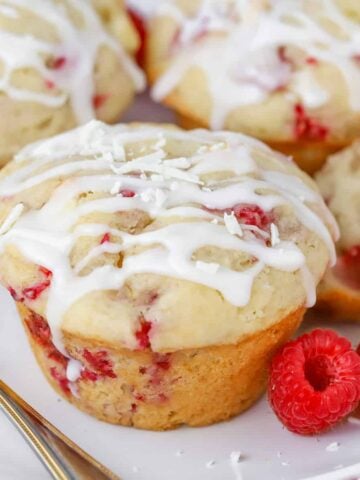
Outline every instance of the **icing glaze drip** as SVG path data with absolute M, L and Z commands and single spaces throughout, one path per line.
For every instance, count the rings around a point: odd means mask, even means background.
M 316 67 L 321 62 L 333 65 L 341 72 L 348 88 L 351 108 L 356 111 L 360 111 L 360 92 L 358 86 L 360 81 L 359 54 L 359 25 L 348 17 L 339 9 L 334 0 L 322 0 L 318 3 L 294 0 L 279 0 L 271 2 L 232 0 L 221 2 L 221 9 L 217 0 L 203 0 L 195 15 L 187 16 L 173 1 L 160 5 L 153 15 L 172 17 L 177 23 L 176 49 L 169 52 L 169 66 L 151 89 L 154 100 L 162 100 L 176 87 L 191 67 L 200 68 L 206 75 L 213 106 L 211 124 L 212 129 L 222 128 L 228 114 L 238 107 L 265 102 L 271 93 L 284 89 L 288 91 L 289 102 L 301 102 L 308 108 L 315 109 L 327 104 L 331 99 L 331 95 L 316 77 Z M 294 63 L 288 53 L 289 46 L 306 54 L 301 66 Z M 333 26 L 335 33 L 326 28 L 324 19 Z
M 311 205 L 324 209 L 321 197 L 299 178 L 281 171 L 288 163 L 285 158 L 271 153 L 267 147 L 245 136 L 223 132 L 215 133 L 199 130 L 187 132 L 151 126 L 139 126 L 135 129 L 124 125 L 110 126 L 94 121 L 83 127 L 26 147 L 17 156 L 18 167 L 0 181 L 0 197 L 13 198 L 31 188 L 40 188 L 45 182 L 57 178 L 64 179 L 54 190 L 45 204 L 37 210 L 27 210 L 26 205 L 13 207 L 0 228 L 0 253 L 8 245 L 14 245 L 27 260 L 41 266 L 41 272 L 48 278 L 46 315 L 52 330 L 54 345 L 65 354 L 59 328 L 65 314 L 77 300 L 91 292 L 102 290 L 119 290 L 133 274 L 155 274 L 198 283 L 216 290 L 230 303 L 239 307 L 246 306 L 251 298 L 253 283 L 265 267 L 288 272 L 302 272 L 309 305 L 314 300 L 315 282 L 307 268 L 305 256 L 296 243 L 280 235 L 273 212 L 278 207 L 290 207 L 300 223 L 321 238 L 335 259 L 334 248 L 330 233 Z M 164 220 L 158 226 L 135 233 L 126 232 L 104 223 L 91 222 L 81 223 L 81 219 L 94 213 L 111 213 L 142 211 L 151 219 Z M 241 272 L 216 263 L 196 259 L 196 253 L 205 246 L 245 253 L 252 261 Z M 85 236 L 95 239 L 95 245 L 73 266 L 70 262 L 70 253 L 80 238 Z M 169 140 L 193 143 L 194 152 L 184 157 L 171 156 L 165 149 Z M 105 254 L 124 254 L 121 266 L 109 264 L 91 268 L 92 263 Z M 253 153 L 270 155 L 280 170 L 261 168 Z M 143 153 L 135 154 L 131 147 L 137 142 L 148 143 Z M 327 221 L 336 232 L 335 222 L 324 214 Z M 92 196 L 84 201 L 76 201 L 89 192 Z M 125 255 L 134 248 L 140 249 L 136 254 Z
M 42 0 L 11 0 L 8 6 L 6 1 L 2 2 L 0 14 L 19 17 L 25 13 L 29 12 L 50 24 L 59 40 L 55 42 L 41 40 L 30 35 L 23 35 L 4 30 L 0 30 L 0 64 L 3 64 L 3 72 L 0 78 L 0 90 L 10 97 L 16 100 L 34 102 L 55 108 L 64 105 L 69 99 L 78 123 L 84 123 L 96 117 L 95 110 L 100 100 L 94 101 L 95 95 L 95 88 L 93 80 L 95 66 L 100 47 L 107 47 L 115 52 L 138 91 L 144 87 L 144 80 L 143 75 L 123 49 L 120 44 L 107 33 L 103 27 L 100 20 L 90 2 L 86 0 L 68 0 L 69 6 L 81 14 L 83 25 L 76 27 L 69 18 L 69 14 L 62 3 Z M 12 79 L 13 73 L 21 69 L 33 69 L 41 75 L 48 90 L 43 93 L 17 87 L 13 85 Z M 53 92 L 56 86 L 58 93 Z

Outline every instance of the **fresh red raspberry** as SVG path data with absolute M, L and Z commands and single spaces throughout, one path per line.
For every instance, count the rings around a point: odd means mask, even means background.
M 326 430 L 337 423 L 354 410 L 360 401 L 360 356 L 353 350 L 349 341 L 330 330 L 316 329 L 310 333 L 303 335 L 297 339 L 286 344 L 274 357 L 271 366 L 268 394 L 270 403 L 274 411 L 280 420 L 289 430 L 299 434 L 308 435 L 316 434 Z
M 333 269 L 333 271 L 337 278 L 347 285 L 351 288 L 358 290 L 360 290 L 360 245 L 355 245 L 346 251 L 338 257 L 336 265 Z
M 329 128 L 323 125 L 317 120 L 309 116 L 301 104 L 296 104 L 294 107 L 294 133 L 295 137 L 299 140 L 318 141 L 324 140 L 327 136 L 329 132 Z
M 152 323 L 148 321 L 143 317 L 141 317 L 140 320 L 140 324 L 138 328 L 135 333 L 135 336 L 137 340 L 139 349 L 143 350 L 150 347 L 151 345 L 149 336 L 151 328 L 152 328 Z

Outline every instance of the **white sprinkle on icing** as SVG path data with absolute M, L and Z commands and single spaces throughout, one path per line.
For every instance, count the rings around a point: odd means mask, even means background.
M 110 190 L 110 193 L 113 195 L 119 194 L 121 187 L 122 184 L 121 181 L 116 181 L 114 185 Z
M 181 450 L 177 450 L 175 454 L 175 455 L 179 457 L 183 455 L 184 454 L 184 450 L 180 449 Z
M 12 209 L 0 227 L 0 235 L 3 235 L 9 231 L 20 217 L 25 208 L 23 204 L 19 203 L 14 207 Z
M 213 469 L 216 463 L 215 460 L 211 460 L 206 463 L 206 468 L 211 469 L 212 467 Z
M 162 207 L 163 206 L 165 202 L 167 197 L 165 193 L 162 189 L 156 189 L 155 192 L 155 203 L 158 207 Z
M 280 243 L 279 232 L 277 226 L 273 223 L 270 224 L 271 241 L 271 245 L 274 246 L 275 246 Z
M 242 236 L 243 233 L 239 223 L 238 222 L 233 211 L 229 214 L 224 212 L 224 221 L 226 228 L 230 234 L 235 235 Z
M 196 268 L 206 273 L 214 274 L 218 271 L 219 267 L 219 264 L 210 262 L 196 261 Z
M 326 447 L 326 451 L 331 452 L 335 452 L 339 450 L 340 444 L 339 442 L 333 442 L 331 443 Z

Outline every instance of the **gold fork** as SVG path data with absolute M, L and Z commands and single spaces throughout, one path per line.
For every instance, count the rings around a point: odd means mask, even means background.
M 0 380 L 0 407 L 25 438 L 49 472 L 54 480 L 120 480 L 120 478 L 114 474 L 104 466 L 93 458 L 79 447 L 43 417 L 20 397 L 8 386 Z

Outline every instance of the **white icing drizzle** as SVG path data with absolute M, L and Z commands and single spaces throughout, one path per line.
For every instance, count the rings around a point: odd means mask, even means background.
M 93 97 L 95 93 L 94 78 L 94 69 L 100 47 L 105 46 L 116 52 L 123 66 L 137 90 L 144 89 L 144 79 L 143 75 L 123 49 L 121 45 L 106 32 L 94 8 L 88 0 L 68 0 L 69 6 L 81 13 L 83 27 L 76 27 L 70 19 L 64 4 L 52 1 L 42 0 L 13 0 L 9 2 L 2 0 L 0 13 L 13 17 L 15 15 L 20 18 L 23 12 L 30 12 L 50 24 L 58 38 L 57 42 L 44 41 L 27 34 L 20 34 L 0 29 L 0 61 L 3 65 L 4 70 L 0 78 L 0 90 L 15 100 L 36 102 L 54 108 L 62 106 L 69 100 L 71 104 L 78 123 L 84 123 L 95 117 L 93 102 Z M 44 80 L 54 87 L 58 87 L 59 93 L 54 93 L 54 88 L 49 88 L 49 92 L 42 93 L 13 86 L 12 77 L 15 71 L 20 69 L 32 69 L 38 72 Z M 52 68 L 46 65 L 44 56 L 62 60 L 61 68 Z
M 25 211 L 18 204 L 11 212 L 1 227 L 0 252 L 9 244 L 14 245 L 28 261 L 41 265 L 53 273 L 48 293 L 46 315 L 52 330 L 54 344 L 65 354 L 61 341 L 60 327 L 63 317 L 75 302 L 85 295 L 98 290 L 119 290 L 129 277 L 137 273 L 153 273 L 198 283 L 217 290 L 229 302 L 240 307 L 248 304 L 256 277 L 267 267 L 289 272 L 301 271 L 309 305 L 315 300 L 315 282 L 306 264 L 305 256 L 294 242 L 279 239 L 270 246 L 260 238 L 269 239 L 270 235 L 256 226 L 237 223 L 236 228 L 233 215 L 224 215 L 215 212 L 239 204 L 255 204 L 267 212 L 280 205 L 290 205 L 299 221 L 322 238 L 333 256 L 334 248 L 329 232 L 322 221 L 309 207 L 310 203 L 320 204 L 319 195 L 295 176 L 261 168 L 251 154 L 254 149 L 270 150 L 246 136 L 222 132 L 212 133 L 200 130 L 185 132 L 151 126 L 140 126 L 135 129 L 124 125 L 110 126 L 94 121 L 85 126 L 25 148 L 18 155 L 18 168 L 0 181 L 0 196 L 9 198 L 30 188 L 38 187 L 49 179 L 60 178 L 64 179 L 41 209 Z M 96 212 L 112 213 L 133 210 L 145 211 L 152 218 L 181 217 L 181 221 L 133 234 L 118 230 L 101 223 L 77 223 L 83 216 Z M 126 151 L 136 141 L 158 142 L 159 133 L 163 135 L 165 143 L 170 139 L 197 143 L 207 148 L 186 158 L 180 157 L 172 158 L 161 148 L 134 158 L 126 158 Z M 236 271 L 213 262 L 194 261 L 193 256 L 203 245 L 248 253 L 255 261 L 245 271 Z M 111 235 L 111 240 L 95 246 L 72 268 L 69 259 L 70 252 L 81 236 L 101 238 L 105 234 Z M 138 254 L 125 256 L 121 269 L 110 264 L 93 268 L 90 273 L 79 275 L 92 261 L 105 253 L 118 254 L 136 246 L 145 247 Z M 229 180 L 216 180 L 199 175 L 211 175 L 215 172 L 232 172 Z M 76 203 L 78 196 L 90 191 L 102 197 Z M 117 193 L 120 188 L 135 193 L 131 197 Z M 215 150 L 211 149 L 212 144 L 223 145 Z M 277 235 L 272 226 L 271 239 Z
M 71 382 L 75 382 L 80 376 L 83 369 L 83 365 L 78 361 L 72 358 L 68 362 L 66 370 L 66 375 L 67 379 Z
M 294 71 L 294 67 L 279 55 L 279 48 L 289 46 L 297 47 L 304 51 L 307 57 L 336 66 L 342 74 L 348 87 L 351 109 L 360 111 L 360 70 L 358 62 L 354 59 L 360 52 L 359 25 L 345 16 L 333 0 L 320 0 L 318 6 L 309 4 L 304 0 L 278 0 L 270 2 L 233 0 L 222 2 L 221 13 L 218 7 L 220 2 L 213 0 L 203 0 L 196 14 L 187 17 L 173 1 L 160 5 L 156 14 L 169 16 L 178 23 L 180 32 L 177 38 L 177 47 L 169 53 L 169 66 L 151 89 L 153 98 L 158 101 L 166 97 L 178 84 L 191 67 L 198 67 L 206 74 L 213 107 L 210 126 L 214 129 L 222 128 L 229 112 L 240 106 L 262 103 L 272 93 L 285 85 L 291 102 L 300 101 L 309 109 L 320 108 L 331 100 L 329 92 L 315 79 L 316 66 L 304 66 L 302 71 Z M 333 35 L 327 30 L 316 16 L 321 14 L 321 18 L 337 26 L 342 35 Z

